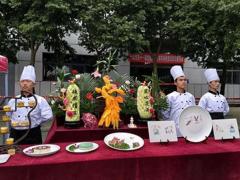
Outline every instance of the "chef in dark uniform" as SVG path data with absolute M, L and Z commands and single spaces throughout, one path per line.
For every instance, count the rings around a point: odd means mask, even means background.
M 184 109 L 190 106 L 195 106 L 195 100 L 194 96 L 190 93 L 185 91 L 187 83 L 187 78 L 186 78 L 181 66 L 176 65 L 171 68 L 170 72 L 174 80 L 174 85 L 175 83 L 176 87 L 177 90 L 167 95 L 167 101 L 169 106 L 168 109 L 162 112 L 163 118 L 165 120 L 173 120 L 175 123 L 178 137 L 182 137 L 182 136 L 179 130 L 179 119 L 180 115 Z
M 210 68 L 205 71 L 204 74 L 207 80 L 209 88 L 209 91 L 202 96 L 200 100 L 198 105 L 203 108 L 207 110 L 210 114 L 213 120 L 214 119 L 224 119 L 224 117 L 229 111 L 229 106 L 227 101 L 225 97 L 218 92 L 218 91 L 220 84 L 220 79 L 218 75 L 217 70 L 215 69 Z
M 11 117 L 11 122 L 10 137 L 15 139 L 15 141 L 21 137 L 26 133 L 29 124 L 27 115 L 30 110 L 36 105 L 35 109 L 30 113 L 31 121 L 31 128 L 29 133 L 27 137 L 18 144 L 41 144 L 42 142 L 41 128 L 41 124 L 51 119 L 53 115 L 51 108 L 46 100 L 42 97 L 35 94 L 34 89 L 35 82 L 36 78 L 35 71 L 34 67 L 30 65 L 24 67 L 23 71 L 20 78 L 20 83 L 21 95 L 19 95 L 20 99 L 17 99 L 17 106 L 18 106 L 17 110 L 12 112 L 8 112 L 7 115 Z M 11 99 L 8 103 L 12 110 L 16 109 L 15 108 L 15 100 Z M 34 97 L 31 95 L 34 94 L 37 100 L 36 104 Z

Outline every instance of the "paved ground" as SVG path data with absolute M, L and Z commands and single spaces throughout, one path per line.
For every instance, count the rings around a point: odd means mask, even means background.
M 230 113 L 228 114 L 226 118 L 237 118 L 239 126 L 240 128 L 240 107 L 231 107 L 230 109 Z M 44 141 L 47 135 L 47 133 L 50 127 L 51 127 L 52 121 L 51 121 L 44 123 L 42 126 L 42 133 L 43 139 Z M 2 137 L 0 134 L 0 145 L 2 142 Z M 1 127 L 1 122 L 0 125 Z

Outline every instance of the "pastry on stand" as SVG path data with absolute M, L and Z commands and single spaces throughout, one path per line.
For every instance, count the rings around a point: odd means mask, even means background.
M 3 111 L 6 112 L 10 112 L 11 111 L 11 107 L 7 105 L 3 106 Z
M 2 117 L 2 121 L 5 122 L 9 122 L 10 121 L 10 117 L 6 115 L 3 115 Z
M 7 134 L 9 131 L 8 127 L 0 127 L 0 133 L 3 134 Z
M 18 143 L 24 139 L 28 134 L 30 130 L 31 124 L 31 119 L 30 114 L 35 108 L 37 103 L 37 99 L 35 95 L 33 93 L 32 95 L 35 100 L 28 104 L 29 108 L 30 106 L 32 107 L 30 111 L 29 111 L 27 115 L 28 119 L 20 122 L 12 121 L 11 120 L 9 116 L 7 116 L 7 114 L 2 116 L 0 120 L 1 121 L 5 123 L 6 124 L 2 127 L 0 127 L 0 135 L 4 136 L 3 137 L 3 142 L 4 143 L 0 144 L 0 154 L 4 154 L 9 153 L 7 154 L 13 155 L 17 152 L 21 152 L 22 151 L 20 146 L 18 146 Z M 0 111 L 5 112 L 13 112 L 17 111 L 17 108 L 21 108 L 26 106 L 25 105 L 23 101 L 21 101 L 22 96 L 13 97 L 11 96 L 0 96 L 0 99 L 3 99 L 0 104 Z M 9 126 L 12 126 L 13 128 L 18 127 L 26 127 L 28 128 L 25 134 L 23 134 L 23 136 L 18 139 L 14 140 L 13 138 L 9 138 Z M 15 105 L 16 106 L 12 107 L 8 105 L 1 105 L 8 99 L 12 99 L 15 101 Z

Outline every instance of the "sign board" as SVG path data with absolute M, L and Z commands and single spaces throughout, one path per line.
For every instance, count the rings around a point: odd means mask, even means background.
M 128 61 L 134 63 L 140 63 L 149 64 L 153 63 L 153 56 L 157 57 L 156 58 L 157 64 L 167 64 L 165 65 L 177 64 L 181 65 L 184 64 L 184 57 L 179 55 L 171 54 L 163 54 L 143 53 L 139 53 L 135 54 L 129 54 L 128 57 Z
M 221 119 L 217 120 L 213 120 L 213 128 L 214 136 L 215 140 L 230 139 L 236 138 L 237 140 L 239 137 L 239 131 L 237 121 L 236 119 Z
M 176 130 L 175 123 L 174 121 L 148 121 L 148 129 L 150 142 L 174 142 L 178 141 L 177 136 Z

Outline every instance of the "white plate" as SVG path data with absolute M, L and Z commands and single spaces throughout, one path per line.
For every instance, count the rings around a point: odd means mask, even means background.
M 208 111 L 198 106 L 191 106 L 187 108 L 181 113 L 179 120 L 179 129 L 183 137 L 187 138 L 188 141 L 193 142 L 199 142 L 203 141 L 208 137 L 211 132 L 212 128 L 212 120 L 210 115 Z
M 140 149 L 144 144 L 144 140 L 140 137 L 134 134 L 122 132 L 116 132 L 118 133 L 114 133 L 107 135 L 104 139 L 104 143 L 111 148 L 122 151 L 130 151 Z M 109 141 L 110 141 L 115 137 L 121 140 L 125 140 L 123 141 L 128 144 L 131 147 L 128 149 L 121 149 L 113 147 L 109 145 Z M 135 142 L 138 142 L 139 144 L 139 146 L 134 148 L 133 149 L 133 145 L 131 145 Z
M 0 154 L 0 164 L 2 164 L 8 161 L 8 160 L 10 156 L 9 154 Z
M 85 142 L 77 142 L 79 143 L 74 143 L 67 146 L 66 145 L 66 149 L 68 152 L 75 153 L 85 153 L 90 152 L 95 150 L 100 146 L 96 143 L 92 142 L 86 142 L 88 143 L 92 143 L 93 145 L 91 148 L 87 149 L 79 149 L 81 148 L 76 149 L 73 151 L 72 151 L 68 148 L 73 145 L 76 145 L 77 146 L 81 144 L 82 143 L 87 143 Z
M 25 154 L 29 156 L 36 157 L 38 157 L 50 155 L 55 153 L 60 150 L 60 147 L 58 145 L 52 144 L 42 144 L 40 145 L 31 146 L 29 147 L 24 149 L 23 152 Z M 50 146 L 50 150 L 49 152 L 41 153 L 37 153 L 31 152 L 30 153 L 31 149 L 38 147 L 40 147 L 41 146 Z

